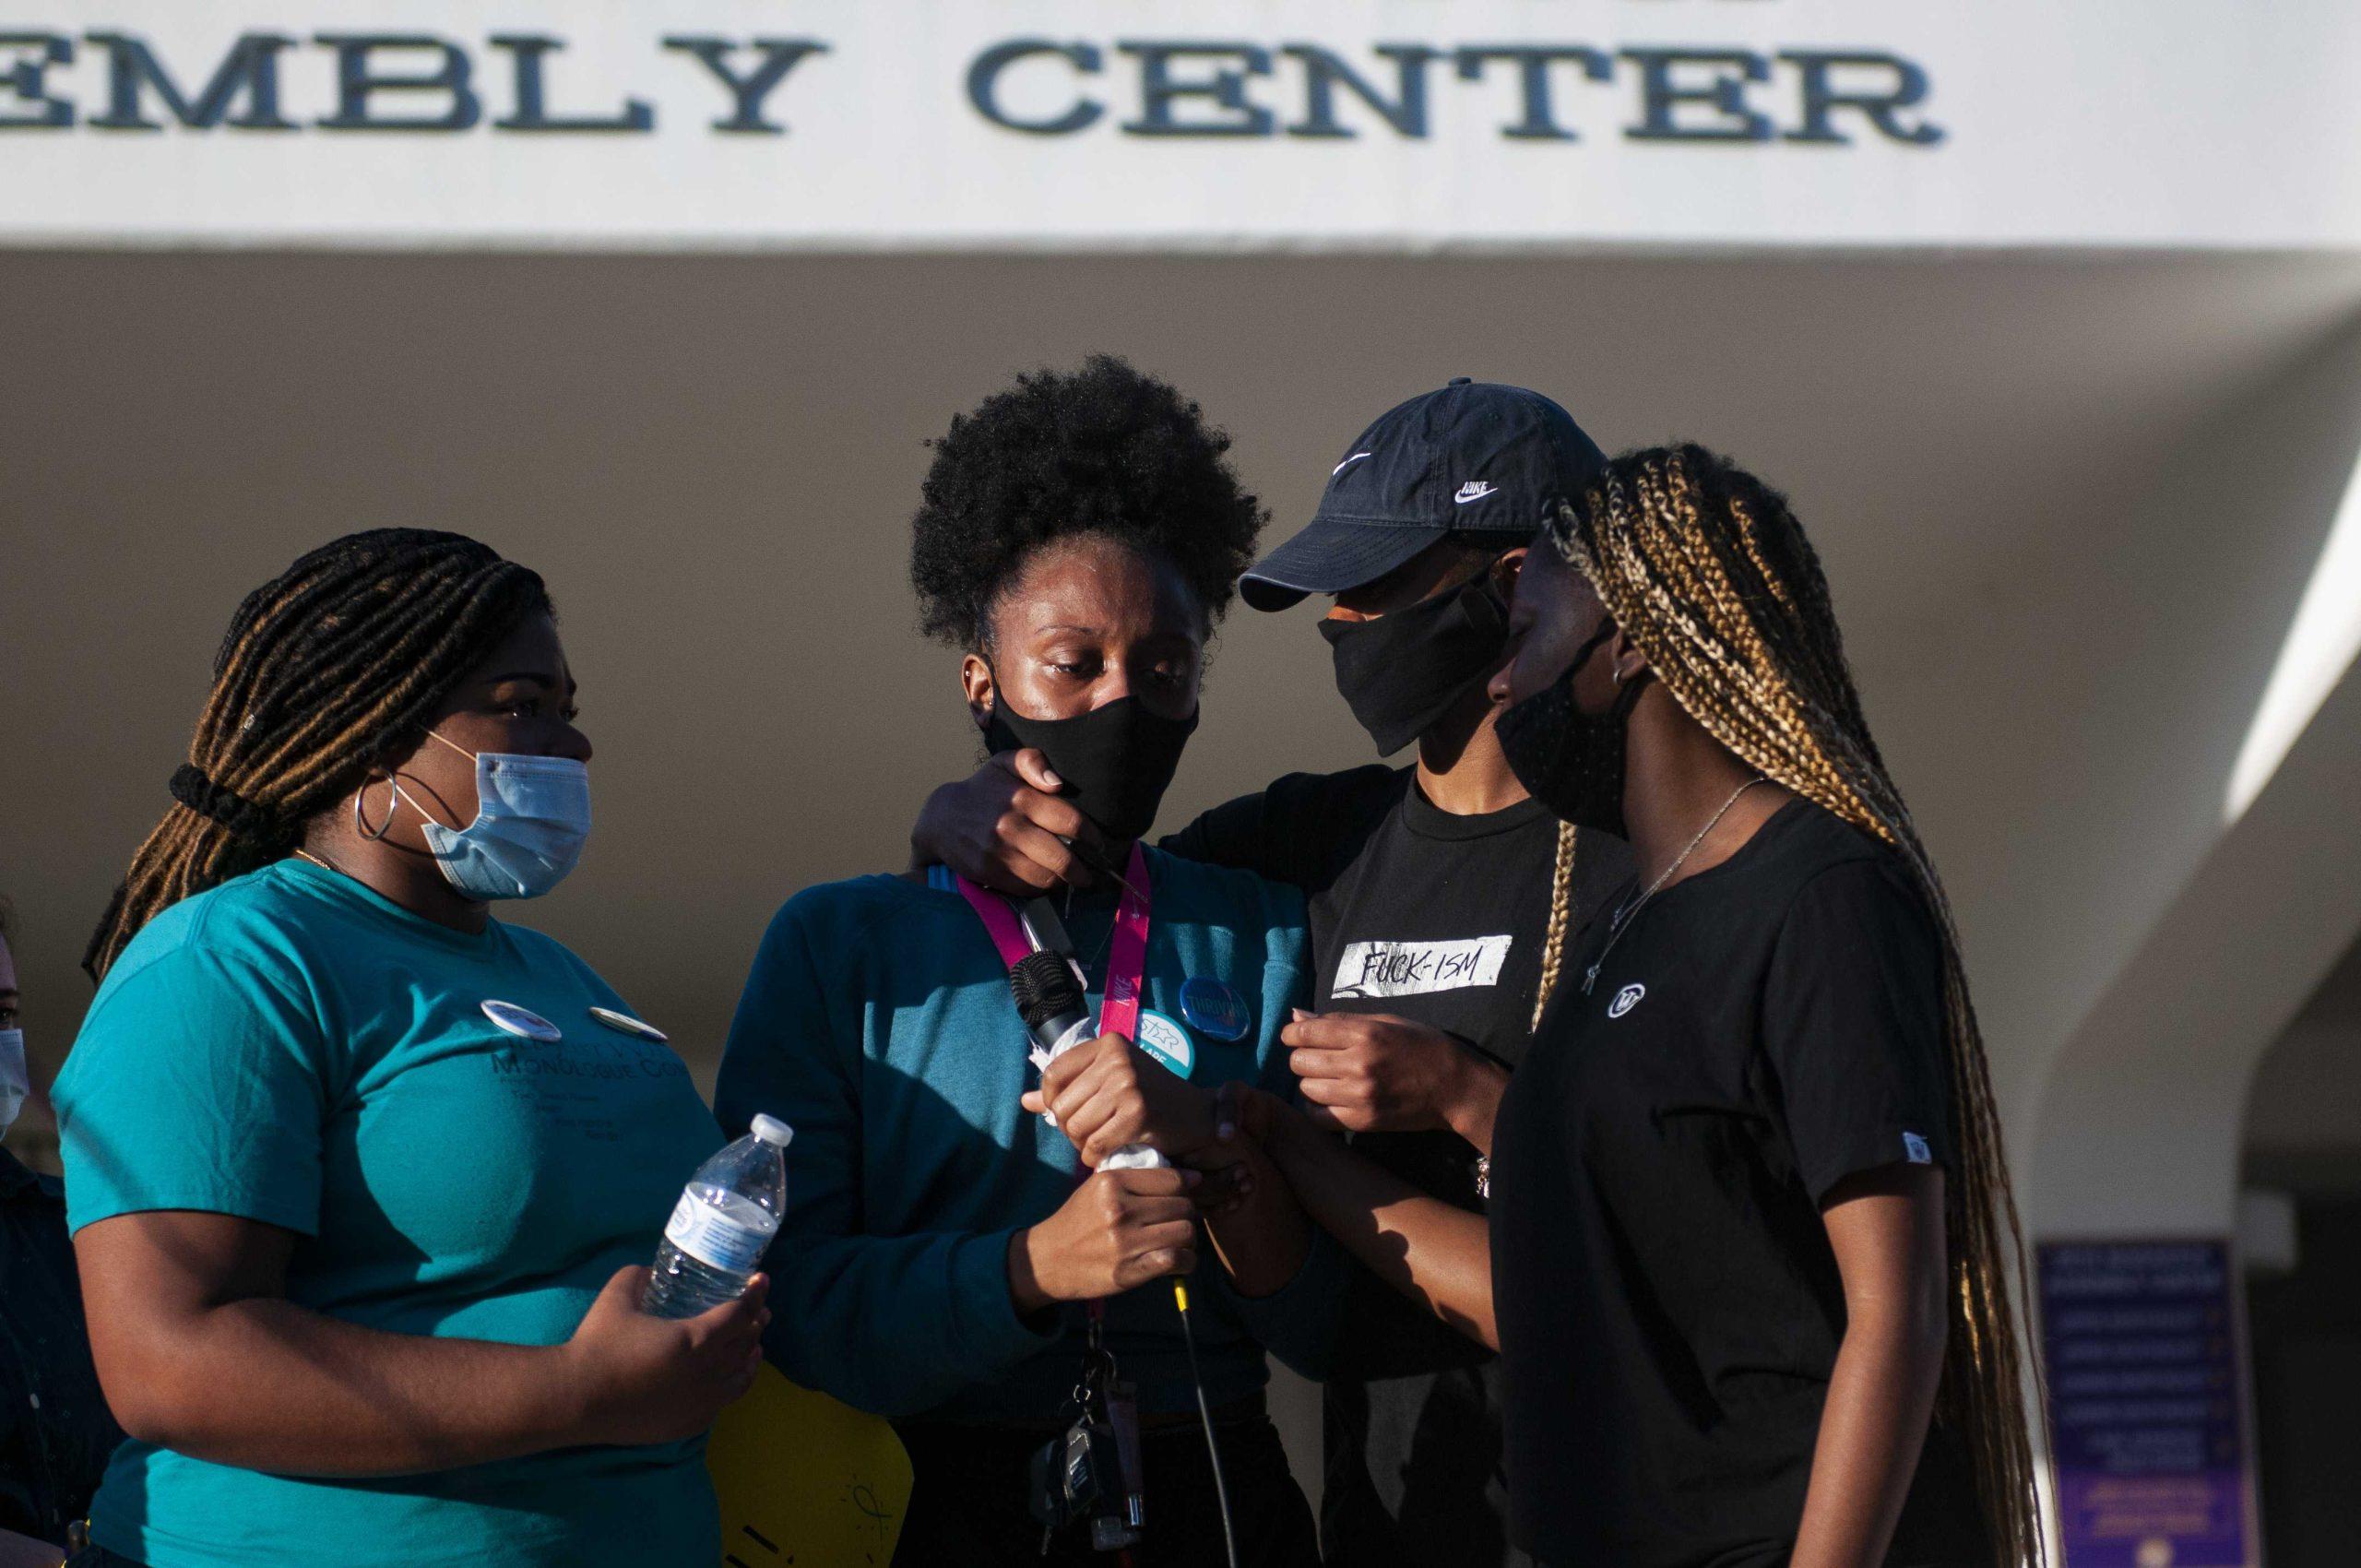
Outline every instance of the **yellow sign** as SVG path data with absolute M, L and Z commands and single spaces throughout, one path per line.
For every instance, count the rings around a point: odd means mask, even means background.
M 707 1462 L 718 1500 L 725 1568 L 883 1568 L 891 1561 L 909 1499 L 913 1468 L 889 1423 L 792 1383 L 765 1362 L 748 1394 L 720 1414 L 707 1443 Z

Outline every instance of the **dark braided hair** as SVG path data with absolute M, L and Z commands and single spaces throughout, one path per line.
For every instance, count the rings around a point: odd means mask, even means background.
M 1636 451 L 1610 462 L 1577 508 L 1566 507 L 1548 529 L 1551 541 L 1596 592 L 1612 622 L 1639 647 L 1653 675 L 1694 720 L 1756 771 L 1892 848 L 1915 880 L 1941 941 L 1945 1045 L 1958 1168 L 1945 1183 L 1951 1326 L 1938 1408 L 1967 1443 L 1999 1563 L 2039 1563 L 2044 1554 L 2024 1393 L 2040 1375 L 2026 1348 L 2017 1303 L 2026 1296 L 2025 1253 L 1984 1047 L 1946 893 L 1871 734 L 1845 652 L 1821 564 L 1783 495 L 1718 454 L 1687 444 Z M 1550 991 L 1561 958 L 1565 856 L 1544 958 L 1543 995 Z
M 183 765 L 170 781 L 176 804 L 143 842 L 85 953 L 84 968 L 99 980 L 141 928 L 164 908 L 289 853 L 310 820 L 412 748 L 457 683 L 527 615 L 551 610 L 540 576 L 464 535 L 390 528 L 349 535 L 307 553 L 241 602 L 215 658 L 213 688 Z
M 934 449 L 914 524 L 910 573 L 924 633 L 967 650 L 984 647 L 992 603 L 1041 545 L 1090 534 L 1111 538 L 1168 560 L 1190 585 L 1211 624 L 1228 608 L 1238 577 L 1251 561 L 1265 515 L 1227 459 L 1229 436 L 1206 423 L 1199 407 L 1167 383 L 1102 353 L 1073 372 L 1034 371 L 954 421 Z

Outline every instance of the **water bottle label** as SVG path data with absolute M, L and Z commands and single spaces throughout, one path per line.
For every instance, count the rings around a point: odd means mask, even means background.
M 727 1216 L 718 1208 L 684 1191 L 665 1228 L 665 1237 L 682 1252 L 713 1267 L 731 1271 L 749 1271 L 757 1265 L 770 1240 L 769 1232 L 746 1225 Z

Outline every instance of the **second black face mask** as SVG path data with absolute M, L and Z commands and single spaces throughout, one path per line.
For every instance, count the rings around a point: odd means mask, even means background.
M 1040 750 L 1064 783 L 1063 794 L 1114 842 L 1134 839 L 1147 832 L 1200 715 L 1193 711 L 1184 721 L 1164 718 L 1130 695 L 1066 719 L 1036 719 L 1014 713 L 1002 694 L 998 694 L 984 731 L 987 747 L 993 754 L 1029 746 Z
M 1494 731 L 1512 771 L 1529 794 L 1563 821 L 1627 837 L 1623 802 L 1628 718 L 1646 674 L 1623 685 L 1605 715 L 1582 713 L 1572 694 L 1576 676 L 1590 657 L 1616 630 L 1608 622 L 1579 648 L 1568 667 L 1548 687 L 1504 709 Z
M 1383 757 L 1413 742 L 1498 664 L 1506 638 L 1506 615 L 1486 577 L 1479 577 L 1453 594 L 1443 594 L 1366 622 L 1323 620 L 1319 629 L 1332 647 L 1338 690 Z

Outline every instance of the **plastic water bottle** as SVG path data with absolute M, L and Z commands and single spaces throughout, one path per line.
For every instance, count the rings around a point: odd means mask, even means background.
M 769 1116 L 756 1115 L 750 1133 L 709 1158 L 688 1182 L 668 1223 L 653 1265 L 653 1276 L 643 1307 L 649 1315 L 674 1319 L 693 1316 L 742 1296 L 779 1225 L 786 1199 L 786 1178 L 782 1152 L 793 1136 L 791 1127 Z

